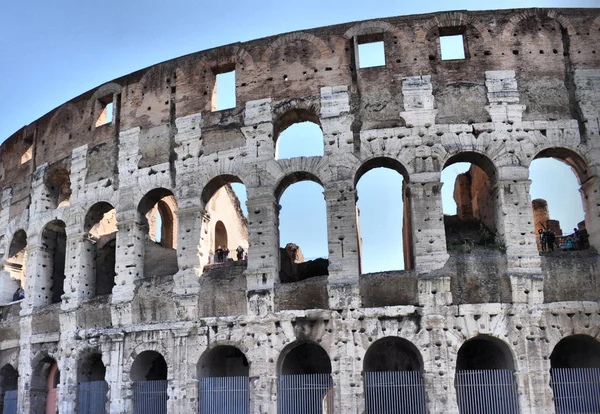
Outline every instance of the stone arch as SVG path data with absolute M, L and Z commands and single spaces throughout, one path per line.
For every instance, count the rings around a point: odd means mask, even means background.
M 283 175 L 279 180 L 275 187 L 274 194 L 276 200 L 279 201 L 282 195 L 288 187 L 295 183 L 303 181 L 311 181 L 316 183 L 325 188 L 323 181 L 319 177 L 315 171 L 295 171 Z
M 320 110 L 320 106 L 318 102 L 309 100 L 306 101 L 292 100 L 273 107 L 273 136 L 274 142 L 277 142 L 279 135 L 286 129 L 294 124 L 304 122 L 311 122 L 321 127 L 321 121 L 319 116 Z
M 518 24 L 522 21 L 528 18 L 537 16 L 542 17 L 546 17 L 558 21 L 562 28 L 567 31 L 568 35 L 572 36 L 578 34 L 572 23 L 566 18 L 554 10 L 537 8 L 535 9 L 530 9 L 522 10 L 521 12 L 514 15 L 510 18 L 502 33 L 502 37 L 506 39 L 511 36 Z
M 363 360 L 363 372 L 405 371 L 423 371 L 423 359 L 421 354 L 417 347 L 411 342 L 406 339 L 395 336 L 389 336 L 377 340 L 371 344 L 367 350 Z
M 285 375 L 292 374 L 293 368 L 299 368 L 305 371 L 313 371 L 304 373 L 332 373 L 331 360 L 326 350 L 315 342 L 308 340 L 297 340 L 284 347 L 280 353 L 277 364 L 277 371 L 279 375 Z M 298 367 L 289 360 L 286 362 L 290 354 L 299 359 L 298 364 L 306 363 L 306 365 Z M 314 361 L 310 361 L 311 356 L 315 357 Z
M 30 404 L 31 412 L 44 412 L 49 407 L 56 406 L 56 382 L 60 377 L 60 367 L 56 359 L 48 353 L 44 352 L 39 352 L 32 360 L 32 374 L 30 383 L 31 387 L 30 396 L 31 400 Z M 49 380 L 54 380 L 51 385 L 55 388 L 49 387 Z
M 64 292 L 65 271 L 66 261 L 66 225 L 64 221 L 56 219 L 46 223 L 41 232 L 42 245 L 42 249 L 45 253 L 44 258 L 45 263 L 43 268 L 46 274 L 42 276 L 44 279 L 42 289 L 32 293 L 40 296 L 39 303 L 59 303 Z
M 169 219 L 162 223 L 161 229 L 162 233 L 162 240 L 165 240 L 165 243 L 160 243 L 167 248 L 176 248 L 177 233 L 178 229 L 176 216 L 177 202 L 172 191 L 166 188 L 155 188 L 149 191 L 143 196 L 138 205 L 138 211 L 143 225 L 148 227 L 148 234 L 152 239 L 154 236 L 154 229 L 150 228 L 156 223 L 157 215 L 160 212 L 165 213 L 168 208 L 170 214 L 164 219 Z
M 354 202 L 357 202 L 358 196 L 357 185 L 362 176 L 371 170 L 377 168 L 386 168 L 394 171 L 398 173 L 402 176 L 402 192 L 403 208 L 402 217 L 403 221 L 402 228 L 402 249 L 404 261 L 404 269 L 410 269 L 414 268 L 414 257 L 415 253 L 414 248 L 412 230 L 412 212 L 411 193 L 409 185 L 410 181 L 410 176 L 409 172 L 403 163 L 398 159 L 386 156 L 374 156 L 363 160 L 361 164 L 356 165 L 353 174 L 353 188 L 356 192 L 357 198 Z M 363 262 L 362 241 L 359 244 L 360 271 L 362 274 Z M 357 228 L 360 228 L 359 210 L 357 205 L 356 212 Z M 358 239 L 362 240 L 360 230 L 358 232 Z
M 167 368 L 169 373 L 171 373 L 173 368 L 172 355 L 169 349 L 161 344 L 157 342 L 151 341 L 141 343 L 131 350 L 127 358 L 127 364 L 123 364 L 123 373 L 127 375 L 130 381 L 130 370 L 135 360 L 138 356 L 144 352 L 148 351 L 152 351 L 161 355 L 165 360 L 167 364 Z
M 482 24 L 475 22 L 471 15 L 457 11 L 440 13 L 425 22 L 421 28 L 417 31 L 416 40 L 420 42 L 424 42 L 430 30 L 434 28 L 446 27 L 467 26 L 469 25 L 475 28 L 485 43 L 492 42 L 492 38 L 486 28 Z
M 330 53 L 329 47 L 327 45 L 323 40 L 309 33 L 299 32 L 295 32 L 280 36 L 273 42 L 269 45 L 263 54 L 261 61 L 267 65 L 270 60 L 271 56 L 275 50 L 290 42 L 298 40 L 302 41 L 306 41 L 312 44 L 319 52 L 321 59 L 327 57 Z
M 211 65 L 218 66 L 234 63 L 242 70 L 246 69 L 251 70 L 255 70 L 255 65 L 253 57 L 243 48 L 236 44 L 232 45 L 222 46 L 210 50 L 205 53 L 202 59 L 209 68 Z
M 49 121 L 44 133 L 42 136 L 44 137 L 48 137 L 55 132 L 58 125 L 62 121 L 67 121 L 67 125 L 72 125 L 81 120 L 81 113 L 73 103 L 68 102 L 55 110 L 52 116 Z M 75 130 L 75 128 L 70 127 L 64 129 L 67 131 Z
M 63 206 L 69 205 L 70 198 L 72 193 L 70 178 L 70 173 L 65 167 L 55 166 L 45 170 L 44 184 L 47 192 L 47 198 L 50 204 L 50 208 L 54 209 Z
M 456 370 L 506 369 L 515 371 L 516 361 L 514 352 L 506 342 L 494 336 L 477 334 L 463 342 L 458 351 L 456 362 Z
M 8 280 L 3 280 L 2 293 L 3 294 L 2 301 L 4 303 L 14 300 L 14 293 L 19 287 L 24 288 L 25 284 L 27 257 L 27 234 L 24 229 L 19 229 L 12 234 L 7 235 L 10 241 L 5 258 L 4 270 L 8 271 L 10 275 Z
M 582 185 L 586 182 L 593 176 L 593 171 L 589 168 L 589 164 L 585 157 L 579 153 L 579 151 L 566 147 L 559 147 L 548 145 L 546 146 L 540 146 L 528 165 L 529 166 L 533 160 L 544 158 L 555 158 L 565 163 L 571 167 L 575 173 L 575 174 L 580 185 Z
M 129 374 L 132 381 L 166 380 L 168 377 L 168 365 L 163 355 L 159 352 L 151 350 L 147 350 L 137 354 L 131 365 Z
M 0 370 L 0 409 L 4 411 L 7 406 L 16 406 L 17 400 L 18 381 L 19 375 L 18 370 L 11 364 L 7 362 Z
M 84 232 L 88 235 L 84 241 L 87 246 L 83 253 L 87 255 L 85 269 L 86 273 L 85 277 L 87 288 L 89 288 L 89 297 L 101 295 L 110 294 L 114 285 L 116 257 L 116 238 L 118 230 L 117 226 L 116 211 L 113 206 L 109 203 L 101 201 L 94 204 L 88 209 L 84 221 Z
M 226 185 L 230 185 L 232 183 L 238 183 L 246 185 L 239 175 L 235 174 L 225 173 L 214 176 L 207 181 L 203 188 L 201 196 L 201 205 L 204 209 L 208 203 L 215 193 L 222 187 Z
M 597 338 L 584 334 L 574 334 L 562 338 L 553 348 L 550 356 L 551 368 L 600 368 L 600 343 Z
M 369 21 L 361 22 L 353 26 L 345 32 L 344 32 L 343 36 L 347 39 L 351 39 L 355 36 L 371 34 L 383 32 L 387 32 L 391 34 L 399 39 L 404 38 L 403 33 L 399 29 L 399 28 L 385 21 L 379 20 Z
M 206 377 L 220 377 L 245 376 L 249 376 L 250 365 L 244 352 L 236 346 L 232 345 L 213 345 L 206 350 L 199 359 L 196 366 L 197 374 L 197 378 Z

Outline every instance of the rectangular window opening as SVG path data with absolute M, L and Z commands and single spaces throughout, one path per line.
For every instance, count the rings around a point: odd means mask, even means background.
M 372 67 L 385 66 L 386 63 L 385 58 L 385 45 L 382 33 L 370 35 L 362 36 L 357 37 L 358 51 L 358 67 L 362 69 Z
M 441 58 L 443 60 L 465 60 L 465 51 L 464 38 L 463 34 L 453 34 L 451 35 L 440 35 L 439 40 L 440 40 Z
M 216 78 L 212 98 L 212 106 L 211 104 L 212 111 L 217 111 L 234 108 L 236 107 L 236 88 L 235 65 L 231 65 L 226 67 L 221 68 L 222 70 L 216 72 Z
M 100 109 L 100 113 L 97 119 L 96 123 L 96 127 L 112 123 L 113 121 L 114 109 L 113 98 L 112 94 L 108 96 L 98 100 L 99 105 Z
M 21 165 L 24 164 L 32 159 L 33 153 L 33 147 L 31 144 L 22 155 L 21 158 Z

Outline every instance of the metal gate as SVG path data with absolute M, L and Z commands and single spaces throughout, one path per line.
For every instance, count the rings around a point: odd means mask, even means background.
M 108 389 L 108 385 L 106 381 L 92 381 L 90 382 L 85 382 L 79 383 L 78 390 L 78 412 L 82 414 L 106 414 L 106 406 Z
M 245 376 L 237 377 L 208 377 L 199 379 L 199 414 L 248 414 L 250 410 L 249 378 Z
M 515 414 L 519 412 L 518 405 L 518 397 L 517 388 L 513 376 L 513 371 L 509 370 L 466 370 L 456 372 L 455 385 L 457 393 L 458 403 L 459 409 L 461 414 L 478 414 L 482 413 L 491 414 Z
M 167 414 L 167 380 L 153 380 L 151 381 L 137 381 L 133 383 L 134 393 L 134 414 Z
M 2 414 L 17 414 L 18 391 L 16 390 L 11 390 L 4 393 Z
M 410 413 L 413 414 L 425 414 L 426 410 L 425 403 L 425 392 L 421 371 L 405 371 L 401 372 L 395 371 L 393 372 L 364 372 L 365 400 L 365 414 L 377 414 L 381 413 L 392 414 Z
M 600 368 L 553 368 L 551 371 L 551 380 L 550 384 L 552 388 L 554 396 L 554 402 L 556 414 L 595 413 L 600 413 Z
M 300 374 L 298 375 L 280 375 L 278 381 L 278 414 L 332 414 L 334 401 L 333 384 L 330 374 Z

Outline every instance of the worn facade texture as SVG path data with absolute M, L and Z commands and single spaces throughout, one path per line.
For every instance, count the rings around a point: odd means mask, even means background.
M 17 370 L 18 412 L 41 414 L 52 397 L 61 413 L 78 413 L 78 386 L 98 372 L 107 384 L 106 411 L 112 413 L 132 413 L 135 402 L 134 381 L 155 377 L 167 380 L 168 413 L 198 412 L 198 377 L 244 371 L 250 378 L 250 413 L 278 413 L 278 376 L 294 371 L 288 357 L 300 346 L 319 361 L 328 359 L 333 391 L 327 409 L 337 413 L 365 413 L 364 371 L 374 358 L 370 351 L 394 336 L 408 343 L 425 385 L 425 406 L 428 413 L 459 413 L 455 379 L 462 349 L 480 339 L 506 349 L 504 365 L 512 369 L 521 413 L 555 413 L 550 373 L 559 342 L 570 337 L 600 339 L 600 284 L 597 251 L 600 247 L 600 9 L 531 9 L 484 12 L 458 11 L 357 22 L 292 33 L 212 49 L 164 62 L 112 81 L 67 102 L 9 137 L 0 148 L 0 250 L 1 266 L 0 374 L 11 380 Z M 361 275 L 356 212 L 356 182 L 365 172 L 378 167 L 393 168 L 404 176 L 406 271 Z M 528 169 L 534 158 L 553 157 L 570 165 L 579 180 L 591 250 L 557 256 L 539 255 Z M 290 184 L 307 179 L 323 185 L 327 209 L 328 274 L 293 283 L 280 283 L 279 197 Z M 476 200 L 465 216 L 481 215 L 503 248 L 467 252 L 448 249 L 441 203 L 440 170 L 456 161 L 469 161 L 478 168 L 462 180 L 461 197 Z M 280 132 L 298 121 L 316 122 L 323 131 L 324 155 L 277 160 L 274 153 Z M 241 243 L 248 253 L 247 262 L 205 267 L 225 227 L 231 252 Z M 236 107 L 214 111 L 215 76 L 235 69 Z M 358 46 L 374 41 L 384 43 L 385 65 L 361 69 Z M 441 60 L 440 37 L 462 34 L 465 59 Z M 247 188 L 247 223 L 228 185 L 242 182 Z M 223 359 L 242 360 L 246 370 L 222 368 Z M 25 299 L 11 303 L 17 285 L 24 286 Z M 471 194 L 475 179 L 488 194 Z M 60 370 L 59 380 L 52 385 L 53 366 Z M 228 207 L 216 207 L 215 195 Z

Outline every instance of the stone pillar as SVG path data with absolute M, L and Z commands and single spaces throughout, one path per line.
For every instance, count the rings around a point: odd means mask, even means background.
M 64 343 L 62 348 L 66 350 L 59 363 L 60 371 L 60 385 L 57 390 L 57 407 L 59 413 L 73 413 L 77 412 L 76 407 L 76 402 L 78 390 L 78 374 L 77 359 L 71 355 L 70 351 L 66 351 L 67 348 Z
M 115 285 L 113 289 L 112 301 L 113 305 L 111 308 L 113 326 L 132 324 L 131 315 L 131 309 L 127 310 L 128 307 L 123 305 L 129 304 L 134 297 L 137 289 L 137 285 L 136 281 L 143 278 L 145 228 L 140 222 L 139 214 L 137 210 L 130 210 L 117 213 L 117 225 L 118 231 L 116 239 L 116 246 Z
M 360 307 L 359 279 L 360 274 L 356 208 L 356 190 L 352 189 L 353 185 L 349 181 L 324 191 L 327 211 L 327 225 L 329 260 L 329 275 L 328 279 L 329 305 L 331 309 L 356 308 Z
M 195 372 L 190 372 L 190 368 L 195 368 L 195 361 L 188 360 L 187 346 L 190 329 L 175 329 L 171 331 L 174 336 L 173 358 L 174 358 L 170 386 L 172 389 L 170 396 L 171 405 L 169 407 L 169 412 L 174 413 L 191 413 L 198 412 L 197 402 L 198 398 L 197 391 L 198 387 L 198 383 Z
M 435 103 L 435 99 L 432 90 L 431 75 L 418 76 L 402 77 L 402 92 L 405 111 L 400 112 L 400 116 L 405 120 L 407 127 L 420 126 L 430 126 L 435 124 L 435 120 L 438 110 L 434 109 Z
M 441 198 L 441 184 L 439 180 L 439 173 L 412 174 L 411 181 L 408 185 L 412 210 L 412 238 L 415 264 L 415 268 L 418 274 L 428 273 L 444 266 L 449 256 L 446 250 L 446 241 Z
M 249 239 L 248 260 L 248 266 L 246 272 L 248 296 L 248 314 L 264 315 L 273 311 L 273 288 L 275 283 L 279 281 L 279 232 L 278 227 L 279 219 L 277 199 L 271 194 L 265 194 L 261 189 L 253 188 L 248 188 L 248 198 L 247 202 L 248 214 L 248 235 Z
M 275 148 L 273 140 L 273 134 L 274 128 L 272 119 L 271 102 L 271 98 L 264 99 L 247 102 L 244 114 L 244 126 L 240 129 L 246 140 L 246 149 L 249 158 L 256 162 L 273 160 L 275 155 Z
M 33 371 L 31 349 L 31 341 L 30 341 L 32 330 L 31 323 L 33 318 L 30 316 L 21 316 L 19 323 L 20 325 L 20 335 L 19 346 L 20 348 L 18 366 L 18 371 L 19 375 L 18 380 L 18 408 L 17 412 L 24 413 L 31 413 L 31 396 L 32 392 L 31 387 Z
M 506 248 L 507 262 L 507 271 L 511 280 L 513 303 L 543 303 L 543 277 L 541 273 L 541 262 L 534 233 L 533 216 L 529 191 L 531 183 L 528 179 L 528 171 L 526 167 L 518 167 L 512 166 L 499 169 L 498 174 L 499 179 L 491 193 L 491 197 L 496 200 L 496 224 L 499 238 L 499 242 L 503 242 Z
M 95 249 L 95 247 L 88 237 L 87 233 L 79 231 L 70 227 L 67 230 L 67 247 L 64 288 L 65 292 L 61 306 L 62 310 L 69 310 L 77 308 L 83 301 L 94 296 L 96 283 L 95 272 L 95 264 L 92 253 Z
M 359 340 L 354 337 L 356 329 L 355 321 L 341 321 L 341 319 L 329 322 L 336 325 L 334 331 L 336 335 L 332 345 L 331 354 L 332 376 L 334 391 L 334 413 L 360 413 L 364 412 L 364 386 L 362 374 L 362 365 L 364 356 L 364 352 L 359 349 Z
M 494 123 L 509 122 L 521 122 L 523 112 L 527 106 L 519 104 L 519 94 L 515 71 L 513 70 L 498 70 L 494 71 L 485 71 L 487 94 L 489 105 L 485 107 Z
M 179 268 L 178 272 L 174 276 L 174 292 L 178 315 L 178 319 L 183 320 L 195 320 L 197 313 L 198 295 L 200 291 L 200 287 L 199 278 L 202 272 L 203 265 L 208 262 L 208 258 L 202 258 L 199 254 L 199 243 L 205 215 L 203 210 L 199 207 L 191 207 L 177 210 L 178 225 L 179 229 L 177 243 L 177 260 Z
M 600 252 L 600 190 L 597 176 L 594 175 L 581 185 L 580 191 L 584 205 L 585 215 L 585 224 L 589 239 L 590 246 Z
M 114 414 L 127 413 L 132 411 L 130 401 L 125 399 L 129 389 L 125 387 L 123 379 L 123 364 L 129 362 L 125 360 L 124 353 L 124 334 L 121 332 L 111 332 L 110 334 L 101 336 L 101 340 L 103 352 L 103 362 L 106 358 L 104 350 L 107 350 L 109 363 L 105 364 L 106 368 L 105 379 L 109 386 L 109 413 Z
M 52 282 L 47 270 L 52 268 L 52 258 L 41 246 L 35 245 L 28 245 L 26 249 L 27 259 L 25 290 L 25 297 L 21 307 L 21 315 L 25 315 L 30 314 L 33 308 L 42 307 L 50 304 L 51 298 L 51 292 L 50 290 Z M 27 240 L 33 241 L 38 237 L 32 237 Z

